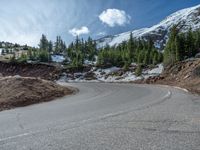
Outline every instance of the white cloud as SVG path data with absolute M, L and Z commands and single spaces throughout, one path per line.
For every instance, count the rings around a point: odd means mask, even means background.
M 108 33 L 104 32 L 100 32 L 96 35 L 99 36 L 104 36 Z
M 122 26 L 130 22 L 131 17 L 128 14 L 127 15 L 125 11 L 116 9 L 108 9 L 104 11 L 99 15 L 99 19 L 104 23 L 111 27 L 118 26 L 116 25 Z
M 74 28 L 70 30 L 69 29 L 69 33 L 73 35 L 74 36 L 78 36 L 84 34 L 88 34 L 90 32 L 88 28 L 89 27 L 84 26 L 80 28 Z

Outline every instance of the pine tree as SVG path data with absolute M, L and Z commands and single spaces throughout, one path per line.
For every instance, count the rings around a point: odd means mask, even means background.
M 66 50 L 66 46 L 65 43 L 60 36 L 57 36 L 56 39 L 55 45 L 54 48 L 55 46 L 54 53 L 57 54 L 61 54 Z
M 151 50 L 154 48 L 154 43 L 151 37 L 149 37 L 147 49 L 150 51 Z
M 176 57 L 176 61 L 180 61 L 181 59 L 181 46 L 180 43 L 181 45 L 180 38 L 179 36 L 176 36 L 175 41 Z
M 176 61 L 176 43 L 175 45 L 176 38 L 178 34 L 178 31 L 177 26 L 173 26 L 170 32 L 170 36 L 165 48 L 164 53 L 164 61 L 165 65 L 174 64 Z
M 143 64 L 147 65 L 150 64 L 150 60 L 149 59 L 150 55 L 149 51 L 146 51 L 144 55 L 144 57 Z
M 159 63 L 158 58 L 158 52 L 155 50 L 153 54 L 153 65 L 155 65 Z
M 198 30 L 195 34 L 195 46 L 196 52 L 199 52 L 200 50 L 200 30 Z
M 143 65 L 139 64 L 136 69 L 135 74 L 137 76 L 141 76 L 142 72 L 142 66 Z
M 131 62 L 133 60 L 134 56 L 134 41 L 132 31 L 130 34 L 130 38 L 128 42 L 127 49 L 128 47 L 128 51 L 130 56 L 129 57 Z
M 186 46 L 187 52 L 186 52 L 188 57 L 191 57 L 195 55 L 196 53 L 194 44 L 195 42 L 195 40 L 193 36 L 192 29 L 190 28 L 187 34 L 186 38 L 187 42 L 186 40 Z
M 143 56 L 143 51 L 141 51 L 138 53 L 137 60 L 138 65 L 139 64 L 143 63 L 144 57 L 143 58 L 144 54 Z
M 53 45 L 52 41 L 49 41 L 48 50 L 49 53 L 53 52 Z
M 44 50 L 47 51 L 48 49 L 48 45 L 49 43 L 45 35 L 43 33 L 41 40 L 40 38 L 40 42 L 39 46 L 40 50 Z

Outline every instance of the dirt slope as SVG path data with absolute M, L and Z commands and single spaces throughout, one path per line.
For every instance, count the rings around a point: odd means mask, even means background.
M 151 83 L 158 84 L 164 84 L 169 85 L 182 87 L 187 89 L 192 92 L 200 94 L 200 59 L 190 59 L 192 60 L 188 60 L 180 62 L 179 62 L 174 65 L 169 66 L 165 68 L 165 70 L 160 76 L 147 79 L 148 80 L 143 81 L 144 83 L 153 84 Z
M 16 107 L 26 106 L 32 104 L 49 101 L 59 97 L 62 97 L 73 93 L 73 91 L 65 87 L 63 87 L 54 83 L 54 82 L 33 78 L 12 77 L 1 77 L 0 80 L 0 112 L 1 110 L 10 109 Z
M 25 77 L 37 77 L 48 80 L 54 80 L 59 78 L 59 77 L 62 73 L 62 69 L 58 67 L 52 65 L 44 64 L 19 63 L 1 62 L 0 63 L 0 73 L 4 76 L 12 76 L 19 75 Z

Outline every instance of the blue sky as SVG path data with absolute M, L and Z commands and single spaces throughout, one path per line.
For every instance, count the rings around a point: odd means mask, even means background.
M 72 41 L 76 35 L 85 38 L 91 36 L 94 38 L 99 38 L 105 35 L 111 35 L 144 27 L 149 27 L 159 22 L 167 16 L 178 10 L 200 4 L 200 0 L 33 0 L 0 0 L 0 41 L 7 41 L 36 46 L 43 32 L 51 40 L 55 40 L 56 35 L 60 35 L 68 43 Z

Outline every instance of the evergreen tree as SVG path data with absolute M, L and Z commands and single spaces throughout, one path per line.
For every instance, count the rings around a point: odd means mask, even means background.
M 181 41 L 179 40 L 181 40 L 179 36 L 177 35 L 175 39 L 175 43 L 176 57 L 176 61 L 180 61 L 181 59 Z
M 134 41 L 132 31 L 130 34 L 130 38 L 127 45 L 128 50 L 129 54 L 129 55 L 130 60 L 131 62 L 134 57 L 134 47 L 135 49 L 134 45 Z
M 143 51 L 141 51 L 138 53 L 137 60 L 138 65 L 139 64 L 143 63 L 144 58 Z
M 173 64 L 174 62 L 183 60 L 187 58 L 193 57 L 199 52 L 200 44 L 200 31 L 193 31 L 190 29 L 185 33 L 179 33 L 176 27 L 176 26 L 172 28 L 169 39 L 165 48 L 164 55 L 164 62 L 166 65 L 169 64 Z
M 43 50 L 48 51 L 48 47 L 49 43 L 45 35 L 43 33 L 41 40 L 40 38 L 40 42 L 39 46 L 40 50 Z
M 39 53 L 39 57 L 38 55 L 39 58 L 39 61 L 44 62 L 49 62 L 49 56 L 48 52 L 43 50 L 44 51 L 40 51 Z
M 147 51 L 144 53 L 144 57 L 143 64 L 147 65 L 150 64 L 150 53 L 151 52 Z
M 199 52 L 200 50 L 200 30 L 198 30 L 198 32 L 197 30 L 195 34 L 194 32 L 195 40 L 195 46 L 196 52 Z
M 155 65 L 159 63 L 158 58 L 158 52 L 155 50 L 153 54 L 153 65 Z
M 190 28 L 186 36 L 186 51 L 187 49 L 186 53 L 188 57 L 191 57 L 195 55 L 195 52 L 196 54 L 194 43 L 195 45 L 195 38 L 194 40 L 192 29 Z
M 63 53 L 66 49 L 66 47 L 65 43 L 60 36 L 57 36 L 56 39 L 54 52 L 55 54 L 59 54 Z
M 51 41 L 49 41 L 48 50 L 49 53 L 53 52 L 53 42 Z
M 164 52 L 164 62 L 166 65 L 170 64 L 174 64 L 176 61 L 176 43 L 175 45 L 176 38 L 178 34 L 178 31 L 177 26 L 173 26 L 171 30 L 169 39 L 166 45 Z
M 135 74 L 137 76 L 141 76 L 142 72 L 142 66 L 143 65 L 139 64 L 136 69 Z

